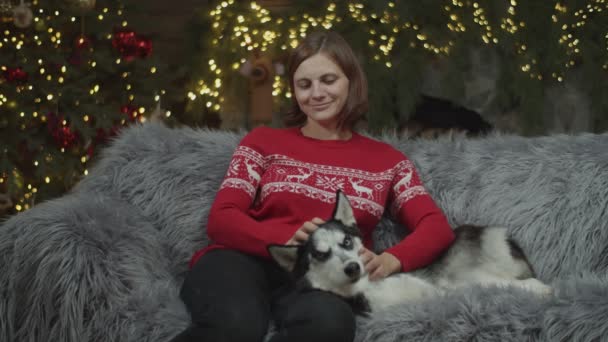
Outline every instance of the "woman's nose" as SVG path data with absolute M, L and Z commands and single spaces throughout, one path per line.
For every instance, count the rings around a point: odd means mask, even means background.
M 325 92 L 322 87 L 319 83 L 313 83 L 312 88 L 312 92 L 311 94 L 313 98 L 317 99 L 322 98 L 325 96 Z

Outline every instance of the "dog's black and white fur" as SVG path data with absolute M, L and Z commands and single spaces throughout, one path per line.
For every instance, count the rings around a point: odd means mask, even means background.
M 313 289 L 328 291 L 343 297 L 351 303 L 357 313 L 366 314 L 400 303 L 441 295 L 447 289 L 474 284 L 506 286 L 515 286 L 544 295 L 552 293 L 551 287 L 534 278 L 534 273 L 522 251 L 514 242 L 507 237 L 505 228 L 491 227 L 461 226 L 455 229 L 456 239 L 450 248 L 431 265 L 413 272 L 396 274 L 378 281 L 369 281 L 358 252 L 363 246 L 351 207 L 346 195 L 339 191 L 336 195 L 336 204 L 332 219 L 322 225 L 311 235 L 306 243 L 301 245 L 271 245 L 267 247 L 271 256 L 280 266 L 291 274 L 294 281 L 294 290 Z

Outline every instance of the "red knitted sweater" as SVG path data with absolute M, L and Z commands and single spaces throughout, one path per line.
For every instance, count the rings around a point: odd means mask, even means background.
M 253 130 L 245 136 L 235 151 L 225 177 L 218 192 L 209 214 L 207 229 L 208 236 L 213 242 L 210 246 L 195 253 L 191 262 L 191 266 L 208 250 L 214 248 L 229 248 L 260 256 L 267 256 L 267 244 L 285 244 L 304 222 L 316 217 L 329 220 L 334 206 L 336 189 L 340 188 L 349 198 L 366 247 L 371 248 L 373 231 L 386 209 L 411 232 L 404 240 L 387 250 L 401 261 L 403 271 L 409 271 L 429 264 L 453 242 L 454 234 L 444 215 L 422 185 L 412 162 L 403 154 L 388 144 L 371 139 L 356 133 L 348 140 L 319 140 L 303 136 L 298 128 L 277 129 L 262 127 Z

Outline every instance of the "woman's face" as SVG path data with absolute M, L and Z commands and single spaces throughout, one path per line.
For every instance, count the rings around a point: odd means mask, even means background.
M 297 102 L 300 108 L 307 116 L 309 120 L 314 120 L 320 123 L 329 124 L 334 124 L 346 101 L 349 93 L 349 80 L 338 65 L 331 59 L 322 53 L 318 53 L 303 61 L 296 70 L 294 74 L 294 89 Z

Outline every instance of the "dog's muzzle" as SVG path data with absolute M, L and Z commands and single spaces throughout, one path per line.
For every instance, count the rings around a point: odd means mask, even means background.
M 354 281 L 358 280 L 361 274 L 361 268 L 358 262 L 350 262 L 345 266 L 344 271 L 346 275 Z

